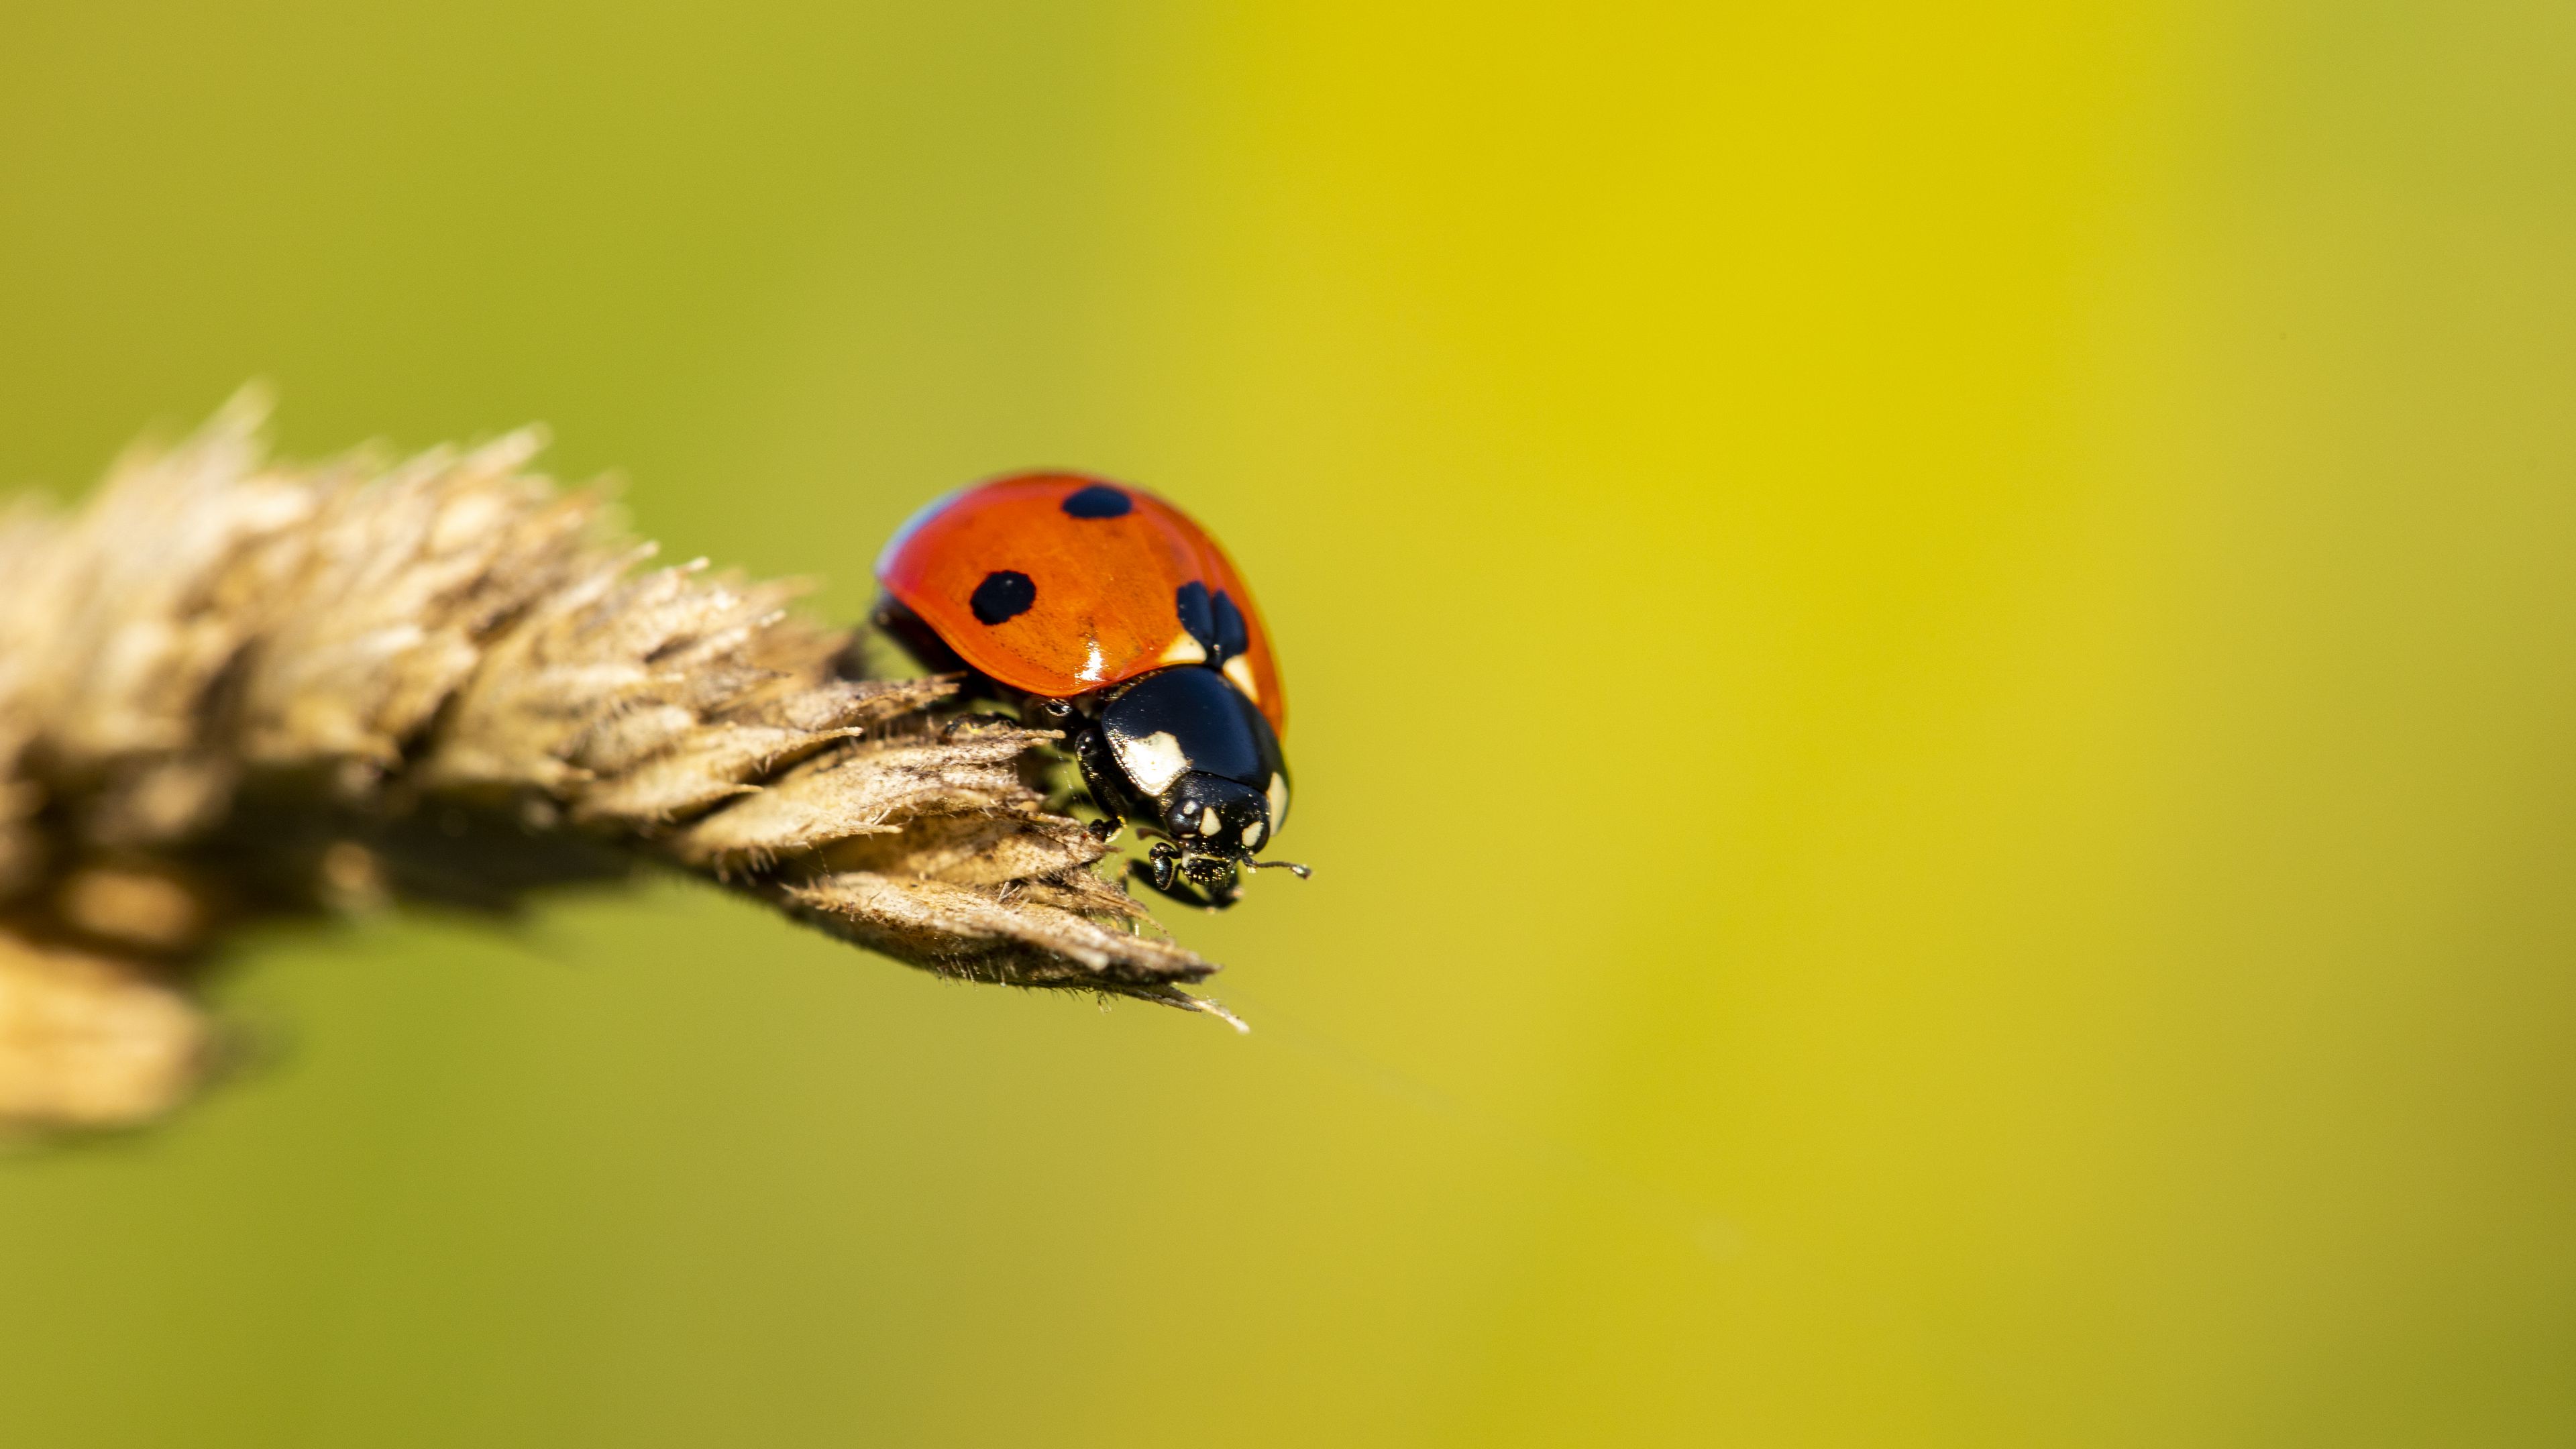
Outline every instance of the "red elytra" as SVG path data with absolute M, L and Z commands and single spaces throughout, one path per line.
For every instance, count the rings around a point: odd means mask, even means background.
M 1215 539 L 1176 506 L 1142 490 L 1087 475 L 1047 472 L 1003 477 L 955 492 L 925 506 L 890 539 L 876 565 L 877 581 L 973 667 L 1003 684 L 1047 698 L 1071 698 L 1171 666 L 1204 663 L 1207 651 L 1183 625 L 1176 598 L 1193 581 L 1229 596 L 1245 621 L 1249 647 L 1223 671 L 1284 737 L 1285 702 L 1273 652 L 1248 588 Z M 999 573 L 1017 573 L 1033 587 L 1033 597 L 998 622 L 986 623 L 974 607 L 978 590 Z M 1115 514 L 1085 503 L 1117 496 L 1130 505 Z M 1076 513 L 1065 506 L 1077 493 L 1085 496 Z

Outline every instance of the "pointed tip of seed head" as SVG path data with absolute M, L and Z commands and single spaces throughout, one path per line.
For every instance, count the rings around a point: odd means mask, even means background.
M 1211 1016 L 1231 1027 L 1238 1035 L 1248 1035 L 1252 1031 L 1249 1023 L 1219 1002 L 1207 997 L 1197 996 L 1173 986 L 1158 985 L 1128 989 L 1120 993 L 1182 1010 Z
M 1214 1016 L 1229 1026 L 1239 1035 L 1250 1035 L 1251 1028 L 1248 1022 L 1220 1004 L 1206 998 L 1194 998 L 1191 1009 Z

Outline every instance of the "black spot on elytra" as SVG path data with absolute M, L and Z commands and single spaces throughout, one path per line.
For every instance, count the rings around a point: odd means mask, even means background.
M 988 574 L 977 586 L 970 598 L 970 606 L 976 618 L 987 626 L 997 625 L 1023 613 L 1033 606 L 1036 594 L 1033 581 L 1025 574 L 1011 570 L 1000 570 Z
M 1094 484 L 1082 488 L 1067 496 L 1060 505 L 1064 513 L 1078 519 L 1106 519 L 1124 516 L 1132 510 L 1133 504 L 1128 494 L 1118 488 L 1101 484 Z
M 1205 649 L 1213 650 L 1216 636 L 1216 626 L 1208 589 L 1203 581 L 1193 580 L 1180 586 L 1176 592 L 1176 614 L 1184 630 Z
M 1248 628 L 1243 615 L 1227 593 L 1221 590 L 1215 593 L 1212 600 L 1214 644 L 1210 646 L 1210 664 L 1222 667 L 1226 660 L 1245 654 L 1249 649 Z

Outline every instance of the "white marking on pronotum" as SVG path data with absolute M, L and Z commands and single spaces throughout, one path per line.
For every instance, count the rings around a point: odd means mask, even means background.
M 1076 677 L 1086 682 L 1097 683 L 1102 677 L 1105 667 L 1105 658 L 1097 637 L 1088 641 L 1086 662 Z
M 1199 833 L 1204 836 L 1212 836 L 1217 832 L 1220 823 L 1217 813 L 1211 806 L 1203 806 L 1199 820 Z
M 1274 772 L 1266 792 L 1270 810 L 1270 824 L 1274 830 L 1284 824 L 1289 804 L 1289 790 L 1284 774 Z
M 1207 657 L 1204 647 L 1192 636 L 1184 630 L 1159 656 L 1157 662 L 1164 665 L 1183 665 L 1203 663 Z
M 1161 795 L 1188 767 L 1188 760 L 1176 737 L 1168 731 L 1159 731 L 1141 738 L 1113 737 L 1119 763 L 1146 795 Z
M 1259 846 L 1263 827 L 1259 821 L 1246 826 L 1241 837 L 1245 849 L 1254 849 Z
M 1238 655 L 1225 661 L 1221 671 L 1245 696 L 1256 704 L 1261 702 L 1257 687 L 1245 656 Z

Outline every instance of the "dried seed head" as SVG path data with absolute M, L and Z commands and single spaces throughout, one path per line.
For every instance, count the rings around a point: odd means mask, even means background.
M 186 441 L 128 452 L 90 503 L 68 515 L 25 502 L 0 512 L 0 1120 L 84 1123 L 130 1120 L 169 1105 L 202 1060 L 203 1029 L 178 985 L 222 926 L 261 915 L 423 896 L 506 908 L 535 885 L 622 874 L 647 861 L 705 874 L 860 944 L 945 975 L 1030 986 L 1075 987 L 1204 1007 L 1177 989 L 1215 967 L 1154 934 L 1142 909 L 1091 869 L 1107 849 L 1025 784 L 1022 757 L 1058 735 L 953 714 L 954 680 L 856 677 L 850 661 L 882 653 L 788 611 L 796 587 L 713 575 L 700 564 L 643 569 L 652 550 L 609 536 L 597 492 L 561 492 L 526 468 L 541 443 L 533 432 L 391 462 L 366 452 L 310 467 L 270 463 L 259 438 L 265 404 L 247 392 Z M 84 1042 L 125 1068 L 83 1076 Z M 65 953 L 33 944 L 52 936 L 116 954 Z

